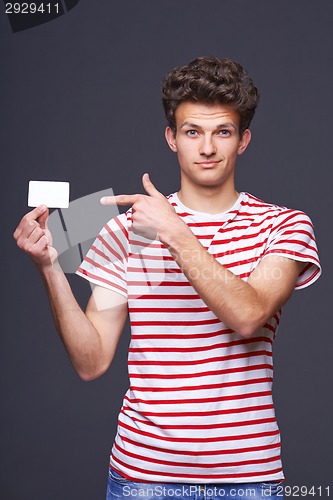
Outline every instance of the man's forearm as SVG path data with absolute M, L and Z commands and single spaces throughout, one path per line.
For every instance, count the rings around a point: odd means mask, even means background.
M 162 242 L 166 245 L 186 277 L 202 299 L 213 312 L 220 319 L 228 326 L 244 336 L 250 336 L 264 321 L 264 312 L 262 304 L 257 292 L 253 287 L 222 266 L 212 255 L 207 252 L 187 226 L 172 234 L 168 234 Z
M 47 290 L 54 319 L 59 335 L 65 347 L 73 366 L 82 379 L 87 380 L 98 377 L 104 371 L 103 360 L 103 351 L 101 339 L 96 329 L 80 307 L 75 298 L 66 277 L 57 262 L 53 267 L 40 271 Z

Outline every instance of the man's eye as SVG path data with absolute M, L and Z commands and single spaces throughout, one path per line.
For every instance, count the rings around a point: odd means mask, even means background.
M 224 136 L 228 136 L 230 135 L 230 131 L 226 129 L 223 129 L 219 131 L 219 134 Z
M 197 131 L 195 130 L 189 130 L 185 133 L 189 136 L 195 136 L 197 135 Z

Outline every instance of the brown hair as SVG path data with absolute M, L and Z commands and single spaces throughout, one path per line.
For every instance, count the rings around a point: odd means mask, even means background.
M 248 128 L 254 115 L 259 98 L 259 93 L 252 80 L 241 65 L 232 60 L 206 56 L 197 58 L 185 66 L 175 68 L 166 75 L 162 83 L 162 100 L 168 124 L 176 135 L 176 124 L 175 113 L 177 108 L 181 103 L 191 101 L 206 104 L 216 104 L 229 105 L 239 113 L 240 119 L 240 135 Z

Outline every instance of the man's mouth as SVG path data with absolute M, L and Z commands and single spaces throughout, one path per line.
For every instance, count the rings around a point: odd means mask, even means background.
M 210 160 L 211 161 L 206 160 L 208 161 L 201 162 L 197 162 L 194 164 L 198 165 L 203 168 L 213 168 L 221 162 L 217 160 L 214 161 Z

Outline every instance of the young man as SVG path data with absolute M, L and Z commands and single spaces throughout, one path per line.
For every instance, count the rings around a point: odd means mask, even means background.
M 101 199 L 102 203 L 132 205 L 129 211 L 114 218 L 103 228 L 77 273 L 96 285 L 85 314 L 80 309 L 57 262 L 57 254 L 46 224 L 48 213 L 46 207 L 37 207 L 23 218 L 14 234 L 18 245 L 32 256 L 46 284 L 57 328 L 75 369 L 84 380 L 92 380 L 105 372 L 110 365 L 128 313 L 130 317 L 132 334 L 128 359 L 130 387 L 123 400 L 117 434 L 111 454 L 107 498 L 223 498 L 227 495 L 237 498 L 282 498 L 280 482 L 284 479 L 280 457 L 280 436 L 275 417 L 271 391 L 273 378 L 272 347 L 282 307 L 294 289 L 308 286 L 320 276 L 320 268 L 311 220 L 303 213 L 266 203 L 247 193 L 235 191 L 234 174 L 237 157 L 245 151 L 251 139 L 249 127 L 258 101 L 258 93 L 251 79 L 240 65 L 231 60 L 203 57 L 170 72 L 163 82 L 163 101 L 168 122 L 165 135 L 171 150 L 177 153 L 181 176 L 181 189 L 167 198 L 156 189 L 146 173 L 142 180 L 146 194 L 122 195 Z

